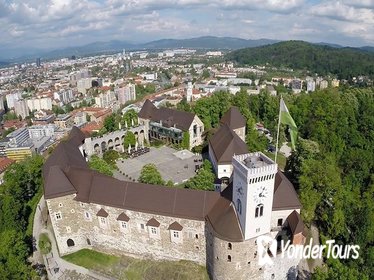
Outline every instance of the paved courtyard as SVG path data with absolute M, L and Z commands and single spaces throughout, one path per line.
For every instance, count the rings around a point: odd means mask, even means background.
M 163 146 L 164 147 L 157 148 L 151 147 L 149 152 L 135 158 L 117 161 L 117 166 L 121 172 L 127 175 L 126 176 L 117 171 L 116 171 L 114 175 L 117 179 L 130 181 L 131 180 L 139 178 L 142 167 L 148 163 L 152 163 L 156 165 L 164 181 L 170 180 L 176 184 L 179 184 L 186 181 L 195 175 L 195 165 L 201 165 L 203 162 L 194 162 L 197 158 L 198 160 L 202 159 L 201 155 L 194 155 L 193 153 L 186 150 L 178 151 L 169 147 Z

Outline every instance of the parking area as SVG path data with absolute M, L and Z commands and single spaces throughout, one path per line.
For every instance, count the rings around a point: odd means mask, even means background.
M 139 178 L 142 167 L 147 164 L 152 163 L 156 165 L 163 179 L 166 181 L 170 180 L 176 184 L 179 184 L 186 181 L 195 175 L 195 167 L 202 164 L 202 159 L 201 155 L 196 155 L 191 152 L 186 150 L 178 151 L 169 147 L 164 146 L 159 148 L 155 148 L 151 147 L 149 152 L 135 158 L 116 161 L 120 172 L 115 172 L 114 177 L 115 177 L 121 180 L 130 181 L 136 180 Z

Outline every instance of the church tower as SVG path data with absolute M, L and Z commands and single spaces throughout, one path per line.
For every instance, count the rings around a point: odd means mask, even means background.
M 264 234 L 270 233 L 271 227 L 271 219 L 273 200 L 275 177 L 277 170 L 277 164 L 269 158 L 260 152 L 233 156 L 233 202 L 236 208 L 242 230 L 245 240 L 251 239 Z

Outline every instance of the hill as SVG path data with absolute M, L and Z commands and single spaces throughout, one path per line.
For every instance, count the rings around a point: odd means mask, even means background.
M 175 48 L 213 49 L 222 49 L 231 50 L 249 47 L 253 47 L 276 43 L 276 40 L 265 39 L 251 40 L 229 37 L 224 37 L 204 36 L 206 37 L 201 37 L 186 39 L 165 39 L 153 41 L 145 43 L 135 43 L 126 41 L 116 40 L 105 42 L 96 42 L 80 46 L 68 47 L 49 51 L 33 49 L 0 49 L 0 59 L 14 62 L 41 57 L 44 59 L 58 58 L 72 56 L 72 55 L 79 56 L 91 55 L 121 51 L 122 49 L 131 50 L 141 50 L 145 49 L 150 50 L 159 50 Z
M 317 45 L 301 41 L 286 41 L 271 45 L 237 50 L 229 53 L 226 57 L 229 60 L 234 61 L 240 64 L 257 65 L 263 65 L 268 64 L 278 67 L 287 67 L 295 69 L 305 70 L 322 75 L 331 74 L 337 75 L 341 79 L 349 79 L 355 76 L 364 75 L 374 76 L 374 53 L 367 50 L 346 47 L 342 48 L 335 48 L 328 46 Z
M 262 39 L 254 40 L 229 37 L 204 36 L 202 37 L 193 38 L 187 39 L 164 39 L 150 42 L 142 45 L 143 48 L 152 49 L 178 48 L 184 48 L 207 49 L 238 49 L 248 47 L 253 47 L 271 44 L 278 42 L 278 41 L 267 39 Z

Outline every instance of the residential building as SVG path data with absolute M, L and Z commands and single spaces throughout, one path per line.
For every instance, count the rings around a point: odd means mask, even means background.
M 326 89 L 328 86 L 328 81 L 326 80 L 322 80 L 320 83 L 320 89 Z
M 15 91 L 17 92 L 11 93 L 6 95 L 7 107 L 10 109 L 14 108 L 14 103 L 19 100 L 22 99 L 22 93 L 19 91 Z
M 64 129 L 72 127 L 74 124 L 74 120 L 71 116 L 70 114 L 63 114 L 59 115 L 55 118 L 54 123 L 56 125 L 60 128 Z
M 311 80 L 307 80 L 307 92 L 314 92 L 316 87 L 316 83 L 312 78 Z
M 14 109 L 15 113 L 17 116 L 21 116 L 22 118 L 23 119 L 29 116 L 29 110 L 27 105 L 26 100 L 21 99 L 19 100 L 14 102 Z
M 97 96 L 95 98 L 95 104 L 99 107 L 104 108 L 108 108 L 112 106 L 117 100 L 115 95 L 113 91 L 109 90 L 107 92 L 101 93 Z
M 331 82 L 331 86 L 334 87 L 339 87 L 340 81 L 337 79 L 333 79 Z
M 44 98 L 36 98 L 28 99 L 27 101 L 27 105 L 30 111 L 51 110 L 52 110 L 52 99 L 48 97 Z
M 136 89 L 135 84 L 126 84 L 128 85 L 116 87 L 114 90 L 115 95 L 118 97 L 118 100 L 120 104 L 124 104 L 130 101 L 132 101 L 136 100 Z

